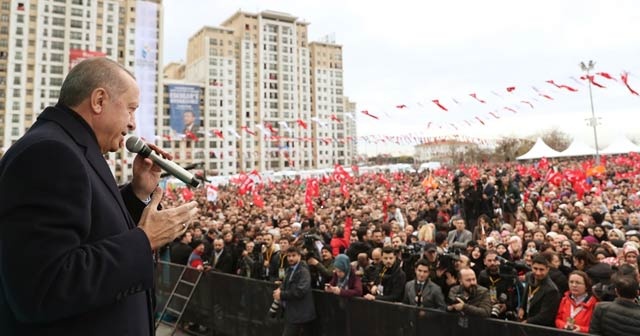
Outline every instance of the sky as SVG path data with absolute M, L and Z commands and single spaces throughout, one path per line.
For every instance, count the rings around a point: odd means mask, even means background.
M 594 81 L 606 88 L 592 87 L 594 111 L 599 121 L 598 134 L 601 148 L 621 135 L 640 140 L 640 96 L 633 96 L 620 80 L 622 71 L 630 72 L 628 84 L 640 93 L 640 0 L 538 0 L 534 1 L 470 0 L 431 1 L 271 0 L 253 1 L 165 0 L 163 64 L 186 59 L 187 39 L 205 25 L 216 26 L 239 10 L 255 13 L 265 10 L 286 12 L 310 23 L 307 34 L 311 42 L 329 35 L 335 36 L 335 43 L 343 45 L 344 92 L 357 106 L 357 135 L 401 136 L 414 135 L 429 137 L 457 134 L 486 139 L 505 137 L 527 137 L 554 128 L 593 146 L 593 128 L 586 124 L 591 112 L 587 81 L 578 79 L 585 73 L 579 67 L 580 62 L 596 61 L 594 72 L 605 72 L 617 77 L 616 81 L 596 75 Z M 378 145 L 360 142 L 359 151 L 412 154 L 412 146 Z M 547 79 L 576 88 L 576 93 L 552 86 Z M 378 121 L 363 114 L 362 109 L 378 117 Z M 448 111 L 441 110 L 433 101 L 438 100 Z M 484 103 L 470 97 L 474 92 Z M 509 94 L 506 87 L 516 87 Z

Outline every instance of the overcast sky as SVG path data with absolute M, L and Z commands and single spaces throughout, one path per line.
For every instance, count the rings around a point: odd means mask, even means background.
M 164 0 L 164 63 L 185 59 L 187 39 L 204 25 L 216 26 L 239 9 L 254 13 L 264 10 L 274 10 L 288 13 L 310 23 L 308 37 L 313 41 L 334 33 L 336 43 L 343 46 L 345 95 L 357 103 L 358 135 L 392 135 L 421 134 L 426 136 L 457 133 L 482 137 L 527 136 L 539 131 L 555 127 L 593 145 L 593 131 L 585 121 L 591 114 L 586 82 L 572 79 L 583 75 L 578 63 L 592 59 L 597 62 L 595 71 L 607 72 L 619 79 L 615 82 L 598 76 L 594 79 L 607 88 L 593 88 L 594 111 L 601 121 L 598 131 L 601 145 L 609 143 L 617 135 L 623 134 L 640 139 L 640 97 L 631 95 L 618 77 L 623 70 L 630 71 L 629 84 L 640 93 L 640 1 L 592 0 L 481 1 L 473 0 L 430 1 L 270 0 L 254 1 Z M 551 80 L 577 88 L 578 92 L 559 89 L 544 81 Z M 379 146 L 377 150 L 411 152 L 410 148 L 394 148 Z M 449 111 L 445 112 L 432 103 L 437 98 Z M 377 120 L 361 114 L 362 109 L 381 118 Z M 470 97 L 470 92 L 487 102 L 483 104 Z M 541 97 L 533 87 L 554 99 Z M 517 88 L 509 94 L 505 88 L 512 86 Z M 504 106 L 514 108 L 517 113 L 504 110 Z M 360 148 L 371 152 L 375 145 Z M 396 109 L 399 104 L 408 105 L 406 109 Z M 534 109 L 525 104 L 523 100 L 533 103 Z M 493 112 L 500 120 L 488 113 Z

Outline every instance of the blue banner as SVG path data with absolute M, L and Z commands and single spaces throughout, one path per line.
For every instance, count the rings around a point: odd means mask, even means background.
M 188 137 L 190 133 L 196 136 L 204 130 L 200 130 L 200 87 L 191 85 L 168 84 L 168 88 L 170 111 L 170 126 L 174 132 Z

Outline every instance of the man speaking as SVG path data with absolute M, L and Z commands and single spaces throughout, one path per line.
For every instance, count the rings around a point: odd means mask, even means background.
M 153 262 L 152 251 L 184 233 L 191 218 L 197 214 L 197 205 L 194 201 L 173 209 L 157 210 L 163 192 L 157 186 L 160 176 L 160 167 L 138 155 L 133 162 L 133 180 L 120 191 L 103 155 L 123 148 L 125 134 L 135 129 L 134 114 L 139 104 L 139 90 L 133 76 L 120 65 L 106 58 L 93 58 L 76 65 L 69 73 L 62 85 L 58 105 L 43 110 L 37 121 L 23 137 L 10 148 L 0 163 L 0 335 L 150 335 L 154 333 L 151 301 L 153 281 Z

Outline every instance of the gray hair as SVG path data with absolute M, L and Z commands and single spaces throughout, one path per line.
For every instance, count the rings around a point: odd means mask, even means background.
M 88 98 L 95 89 L 102 87 L 108 90 L 111 96 L 117 97 L 126 91 L 127 87 L 124 82 L 121 71 L 135 79 L 134 75 L 120 64 L 108 58 L 102 57 L 97 57 L 82 61 L 70 70 L 63 83 L 60 92 L 58 103 L 70 107 L 76 107 L 83 101 Z

